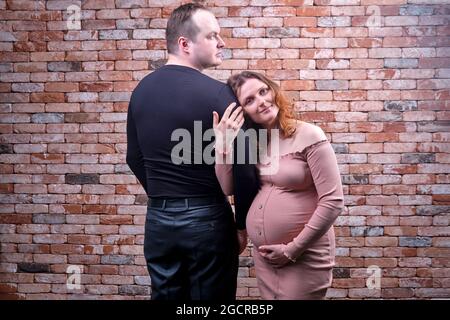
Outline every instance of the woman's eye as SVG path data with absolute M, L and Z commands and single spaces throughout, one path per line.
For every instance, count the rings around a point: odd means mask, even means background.
M 253 98 L 249 98 L 248 100 L 247 98 L 245 105 L 246 105 L 250 104 L 253 100 Z
M 267 92 L 267 88 L 262 88 L 260 91 L 260 95 L 265 95 Z

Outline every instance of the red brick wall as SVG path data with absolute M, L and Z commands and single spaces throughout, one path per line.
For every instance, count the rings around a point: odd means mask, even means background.
M 228 48 L 225 53 L 229 57 L 220 68 L 206 72 L 221 80 L 240 70 L 259 70 L 277 81 L 289 94 L 304 120 L 317 123 L 326 131 L 337 153 L 344 185 L 346 209 L 337 222 L 337 264 L 330 298 L 418 298 L 450 297 L 449 240 L 450 178 L 449 135 L 450 58 L 448 21 L 450 10 L 447 0 L 226 0 L 207 2 L 219 19 Z M 2 298 L 35 299 L 95 298 L 108 299 L 146 298 L 149 294 L 149 281 L 142 252 L 146 197 L 125 163 L 127 104 L 132 90 L 141 78 L 165 62 L 164 29 L 168 15 L 180 0 L 82 0 L 81 30 L 67 30 L 73 15 L 65 10 L 76 1 L 2 0 L 0 4 L 0 130 L 1 134 L 0 177 L 0 290 Z M 241 259 L 238 294 L 240 298 L 256 298 L 258 294 L 252 261 L 247 252 Z M 83 265 L 80 290 L 66 287 L 69 265 Z M 372 264 L 381 268 L 381 289 L 369 289 L 366 284 Z

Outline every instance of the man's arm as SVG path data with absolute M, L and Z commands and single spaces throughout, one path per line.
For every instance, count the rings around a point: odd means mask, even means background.
M 139 146 L 138 140 L 137 131 L 133 117 L 132 112 L 132 99 L 131 99 L 128 110 L 127 121 L 127 147 L 126 162 L 141 184 L 146 192 L 147 192 L 146 172 L 145 171 L 143 155 Z

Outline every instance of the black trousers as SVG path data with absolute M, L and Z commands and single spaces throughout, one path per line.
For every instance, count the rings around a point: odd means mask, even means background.
M 236 229 L 232 209 L 225 197 L 213 198 L 204 198 L 170 199 L 149 199 L 145 228 L 144 254 L 151 279 L 152 289 L 151 300 L 199 300 L 230 301 L 235 300 L 236 296 L 238 263 L 238 246 Z

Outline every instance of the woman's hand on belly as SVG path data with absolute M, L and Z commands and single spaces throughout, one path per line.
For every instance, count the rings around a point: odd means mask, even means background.
M 258 247 L 258 251 L 261 256 L 269 263 L 274 267 L 279 268 L 280 268 L 292 262 L 284 253 L 284 247 L 287 245 L 281 244 L 277 244 L 273 245 L 262 245 Z

